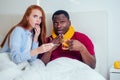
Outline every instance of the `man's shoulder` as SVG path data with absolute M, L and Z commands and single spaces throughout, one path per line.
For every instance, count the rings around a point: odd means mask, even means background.
M 80 39 L 88 39 L 86 40 L 90 39 L 88 35 L 84 33 L 80 32 L 78 32 L 76 31 L 73 36 L 73 38 Z
M 79 36 L 88 36 L 86 34 L 81 32 L 75 31 L 74 35 Z

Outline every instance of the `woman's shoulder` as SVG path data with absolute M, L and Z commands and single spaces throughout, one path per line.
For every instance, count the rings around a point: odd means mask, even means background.
M 15 34 L 19 33 L 18 34 L 26 32 L 25 31 L 22 27 L 18 26 L 16 26 L 13 31 L 12 33 L 17 33 Z
M 13 31 L 12 30 L 11 36 L 16 36 L 21 35 L 25 33 L 25 31 L 22 27 L 18 26 L 16 26 Z
M 15 31 L 24 31 L 24 29 L 22 27 L 18 26 L 16 26 L 14 30 Z

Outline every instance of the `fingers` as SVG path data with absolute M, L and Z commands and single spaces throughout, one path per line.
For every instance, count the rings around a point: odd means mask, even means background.
M 37 24 L 34 28 L 35 32 L 35 35 L 39 35 L 40 33 L 40 26 L 38 25 Z
M 71 50 L 79 51 L 82 45 L 80 41 L 76 40 L 70 40 L 69 43 L 69 50 L 70 50 L 73 51 Z
M 51 43 L 53 39 L 50 37 L 49 38 Z
M 49 41 L 55 44 L 61 44 L 61 36 L 57 36 L 57 37 L 53 39 L 52 38 L 48 38 L 51 40 Z
M 51 50 L 55 45 L 52 43 L 46 43 L 48 44 L 43 44 L 43 51 L 46 52 Z

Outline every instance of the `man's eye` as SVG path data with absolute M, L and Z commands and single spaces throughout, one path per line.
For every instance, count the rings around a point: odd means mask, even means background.
M 64 23 L 66 21 L 61 21 L 61 23 Z
M 54 22 L 55 25 L 57 25 L 57 22 Z

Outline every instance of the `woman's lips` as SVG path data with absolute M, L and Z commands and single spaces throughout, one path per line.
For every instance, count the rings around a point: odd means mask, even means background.
M 41 25 L 39 23 L 35 23 L 35 25 Z

